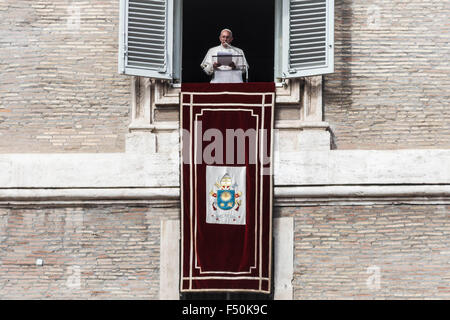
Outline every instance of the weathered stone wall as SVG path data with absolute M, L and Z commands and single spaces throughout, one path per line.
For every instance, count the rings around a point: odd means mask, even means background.
M 159 299 L 160 223 L 162 219 L 175 219 L 179 217 L 179 210 L 156 208 L 150 206 L 116 205 L 94 206 L 90 205 L 60 208 L 0 208 L 0 297 L 6 299 Z M 43 266 L 37 266 L 35 259 L 43 259 Z
M 450 110 L 448 106 L 450 99 L 450 27 L 448 23 L 450 5 L 448 1 L 431 0 L 426 2 L 417 0 L 407 1 L 344 0 L 335 2 L 335 73 L 324 77 L 324 88 L 325 120 L 331 124 L 337 149 L 387 149 L 410 148 L 448 148 L 450 144 Z
M 125 134 L 129 121 L 130 77 L 118 75 L 117 68 L 119 1 L 89 1 L 69 0 L 13 1 L 9 0 L 0 2 L 0 153 L 21 152 L 123 152 L 125 148 Z
M 450 298 L 450 230 L 450 205 L 380 205 L 349 205 L 284 208 L 279 210 L 278 215 L 294 216 L 294 299 L 422 299 L 426 298 L 445 299 Z

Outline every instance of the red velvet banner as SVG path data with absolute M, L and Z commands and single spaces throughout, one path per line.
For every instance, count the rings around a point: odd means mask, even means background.
M 181 291 L 248 291 L 270 293 L 271 284 L 272 226 L 272 136 L 275 93 L 275 83 L 206 84 L 182 84 L 180 117 L 182 150 L 181 179 L 181 215 L 182 219 L 181 262 Z

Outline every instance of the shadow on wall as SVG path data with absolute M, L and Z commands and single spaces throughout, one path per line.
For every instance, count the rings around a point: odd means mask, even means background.
M 351 30 L 353 23 L 353 17 L 352 4 L 353 0 L 345 0 L 335 2 L 335 22 L 334 45 L 335 69 L 333 74 L 323 76 L 323 113 L 325 118 L 327 114 L 326 107 L 331 108 L 334 106 L 339 106 L 339 110 L 343 111 L 347 111 L 351 109 L 353 103 L 352 98 L 351 71 L 352 49 L 352 37 Z M 331 144 L 331 149 L 337 149 L 337 139 L 334 133 L 334 128 L 330 124 Z

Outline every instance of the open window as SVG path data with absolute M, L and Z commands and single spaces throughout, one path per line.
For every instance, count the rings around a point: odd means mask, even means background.
M 168 0 L 120 0 L 119 65 L 119 73 L 168 80 L 173 83 L 203 81 L 199 64 L 207 50 L 218 43 L 218 34 L 222 28 L 229 28 L 233 30 L 235 37 L 233 44 L 243 49 L 250 65 L 250 81 L 270 81 L 324 74 L 333 72 L 334 68 L 333 52 L 334 48 L 334 0 L 268 0 L 234 1 L 230 10 L 220 8 L 220 2 L 202 0 L 196 1 Z

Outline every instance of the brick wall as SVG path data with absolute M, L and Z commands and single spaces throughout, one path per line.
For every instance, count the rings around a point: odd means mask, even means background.
M 424 1 L 416 0 L 406 1 L 344 0 L 335 2 L 335 73 L 325 77 L 324 95 L 325 111 L 325 120 L 331 124 L 335 137 L 335 143 L 338 149 L 386 149 L 409 148 L 448 148 L 450 144 L 450 110 L 448 106 L 450 99 L 450 27 L 448 23 L 450 12 L 450 2 L 437 0 Z
M 335 206 L 284 208 L 277 213 L 281 215 L 290 215 L 294 217 L 294 299 L 421 299 L 425 298 L 450 299 L 450 221 L 449 217 L 450 205 L 350 205 L 348 206 Z
M 179 217 L 179 210 L 146 207 L 113 205 L 115 206 L 99 206 L 64 208 L 44 208 L 36 209 L 0 208 L 0 297 L 10 299 L 117 299 L 121 298 L 140 299 L 158 299 L 159 291 L 160 219 L 175 219 Z M 43 259 L 43 266 L 36 266 L 36 259 Z
M 11 299 L 21 298 L 30 299 L 117 299 L 122 298 L 145 299 L 157 299 L 159 293 L 160 219 L 178 219 L 180 210 L 130 205 L 92 205 L 68 208 L 0 208 L 0 297 Z M 345 206 L 325 206 L 319 207 L 277 208 L 277 216 L 294 216 L 294 299 L 421 299 L 425 298 L 450 299 L 450 270 L 450 225 L 448 205 L 351 205 Z M 43 259 L 43 266 L 36 266 L 36 259 Z
M 130 83 L 129 77 L 118 75 L 117 64 L 119 1 L 40 0 L 40 1 L 9 0 L 0 2 L 0 152 L 124 152 L 125 134 L 129 120 Z

